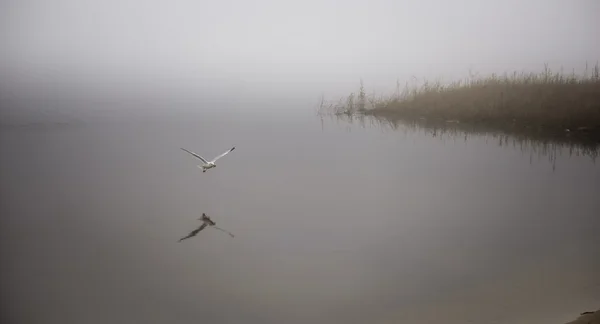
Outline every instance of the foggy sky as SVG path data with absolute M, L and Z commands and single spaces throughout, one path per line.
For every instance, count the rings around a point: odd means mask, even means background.
M 384 0 L 362 1 L 305 0 L 301 1 L 257 0 L 194 1 L 190 0 L 159 1 L 119 0 L 92 1 L 86 0 L 23 1 L 5 0 L 0 5 L 0 30 L 2 58 L 0 69 L 32 74 L 59 72 L 64 76 L 80 75 L 97 80 L 135 80 L 135 83 L 184 85 L 191 89 L 212 85 L 233 88 L 279 89 L 292 88 L 327 93 L 356 87 L 361 76 L 369 89 L 393 90 L 397 78 L 403 81 L 412 76 L 449 79 L 467 76 L 469 69 L 482 73 L 542 69 L 545 61 L 558 70 L 562 65 L 568 71 L 584 68 L 586 61 L 595 62 L 600 58 L 600 22 L 596 19 L 600 10 L 600 2 L 593 0 L 561 1 L 556 0 L 458 1 L 429 0 L 419 1 L 398 1 Z

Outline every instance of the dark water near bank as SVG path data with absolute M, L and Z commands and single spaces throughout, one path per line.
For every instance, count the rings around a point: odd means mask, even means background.
M 364 126 L 327 120 L 323 123 L 308 110 L 304 113 L 180 112 L 169 115 L 97 117 L 75 127 L 3 127 L 0 139 L 0 178 L 2 323 L 355 323 L 565 323 L 583 311 L 597 309 L 600 301 L 600 165 L 585 156 L 569 155 L 567 149 L 555 153 L 552 161 L 530 148 L 507 146 L 485 137 L 447 138 L 416 130 L 387 130 L 375 125 Z M 218 167 L 202 175 L 194 159 L 178 148 L 185 147 L 211 158 L 234 145 L 236 150 L 218 162 Z M 176 241 L 196 227 L 202 211 L 236 236 L 232 238 L 210 228 L 181 243 Z

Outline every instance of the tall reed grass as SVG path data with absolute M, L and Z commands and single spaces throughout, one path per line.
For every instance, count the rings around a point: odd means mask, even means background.
M 438 122 L 477 125 L 508 131 L 524 128 L 541 132 L 584 133 L 600 140 L 600 67 L 597 62 L 590 70 L 587 65 L 584 75 L 568 74 L 552 71 L 546 64 L 544 71 L 537 73 L 517 72 L 491 75 L 483 77 L 472 76 L 467 79 L 445 84 L 439 81 L 425 81 L 419 86 L 410 86 L 408 82 L 401 91 L 399 83 L 395 94 L 386 96 L 366 95 L 362 80 L 357 94 L 353 93 L 335 103 L 327 103 L 323 97 L 318 111 L 322 114 L 354 114 L 358 113 L 386 118 L 390 120 L 423 120 L 429 123 Z

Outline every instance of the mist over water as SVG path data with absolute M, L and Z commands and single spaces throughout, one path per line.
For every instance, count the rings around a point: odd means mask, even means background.
M 485 1 L 465 0 L 451 2 L 429 0 L 416 3 L 381 0 L 368 2 L 348 1 L 341 4 L 335 1 L 284 1 L 262 0 L 249 3 L 237 0 L 223 2 L 178 0 L 171 2 L 128 0 L 89 1 L 57 0 L 52 2 L 6 0 L 1 5 L 0 80 L 16 92 L 31 83 L 57 87 L 61 84 L 72 93 L 80 92 L 82 88 L 118 92 L 128 89 L 192 96 L 200 94 L 252 98 L 280 94 L 316 97 L 322 93 L 335 98 L 355 90 L 361 77 L 368 91 L 393 92 L 398 79 L 402 84 L 414 77 L 450 81 L 466 77 L 471 73 L 487 74 L 520 71 L 537 72 L 543 70 L 545 62 L 555 70 L 583 72 L 586 62 L 593 65 L 600 57 L 600 44 L 596 32 L 600 27 L 596 14 L 600 9 L 598 2 L 593 0 L 559 1 Z
M 596 1 L 423 1 L 416 3 L 380 0 L 368 2 L 301 1 L 155 1 L 7 0 L 0 2 L 0 281 L 1 323 L 163 323 L 167 322 L 324 323 L 565 323 L 583 311 L 597 309 L 600 301 L 600 201 L 600 168 L 596 162 L 597 150 L 548 141 L 480 132 L 467 132 L 387 124 L 373 119 L 349 120 L 317 117 L 315 113 L 321 94 L 334 99 L 356 90 L 362 78 L 368 93 L 394 93 L 398 84 L 429 79 L 455 80 L 477 74 L 543 70 L 546 62 L 552 69 L 581 73 L 600 58 L 599 20 L 600 4 Z M 212 158 L 234 145 L 237 149 L 204 174 L 182 147 Z M 197 227 L 203 211 L 236 238 L 208 228 L 190 240 L 176 241 Z

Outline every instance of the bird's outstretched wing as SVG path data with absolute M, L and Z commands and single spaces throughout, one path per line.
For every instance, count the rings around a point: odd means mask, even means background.
M 214 162 L 212 163 L 216 162 L 219 159 L 226 155 L 235 149 L 235 147 L 232 148 L 216 157 L 210 162 Z
M 231 233 L 219 227 L 213 225 L 212 227 L 216 229 L 224 232 L 228 234 L 232 237 L 233 237 L 235 236 Z
M 209 217 L 204 213 L 203 213 L 201 218 L 198 218 L 198 220 L 203 220 L 201 221 L 208 222 L 210 226 L 215 225 L 215 222 Z
M 207 163 L 209 162 L 201 156 L 194 152 L 188 150 L 184 148 L 181 148 L 181 149 L 190 154 L 201 160 L 202 162 Z
M 198 231 L 199 232 L 207 226 L 206 222 L 205 224 L 204 222 L 200 227 L 193 231 L 191 233 L 184 237 L 179 240 L 179 242 L 197 235 Z

